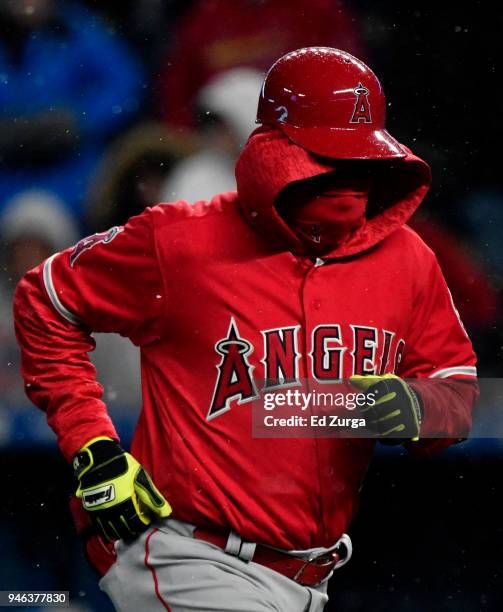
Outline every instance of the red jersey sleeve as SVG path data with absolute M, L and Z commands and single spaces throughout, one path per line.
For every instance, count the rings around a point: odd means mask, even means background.
M 54 255 L 38 267 L 26 274 L 17 287 L 14 302 L 14 313 L 16 332 L 21 351 L 21 367 L 28 397 L 47 414 L 48 423 L 56 433 L 61 450 L 68 460 L 90 439 L 102 435 L 118 438 L 102 399 L 102 388 L 96 380 L 96 372 L 87 355 L 95 346 L 91 331 L 116 332 L 128 337 L 137 345 L 151 343 L 159 337 L 164 303 L 162 280 L 157 260 L 150 209 L 143 214 L 133 218 L 124 226 L 85 238 L 73 248 Z
M 470 430 L 472 408 L 478 395 L 476 358 L 472 345 L 454 304 L 451 295 L 434 254 L 424 246 L 426 266 L 419 266 L 418 291 L 412 314 L 412 324 L 405 342 L 403 354 L 397 373 L 404 379 L 423 379 L 416 382 L 408 380 L 421 397 L 424 410 L 421 432 L 424 437 L 419 443 L 409 445 L 410 450 L 426 454 L 444 448 L 453 443 L 464 439 Z

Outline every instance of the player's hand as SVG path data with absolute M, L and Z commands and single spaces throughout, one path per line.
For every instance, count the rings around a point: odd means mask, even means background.
M 367 395 L 372 394 L 375 399 L 375 404 L 369 402 L 359 409 L 366 422 L 367 428 L 376 433 L 380 441 L 385 444 L 400 444 L 408 440 L 418 441 L 419 437 L 422 418 L 422 403 L 419 396 L 404 380 L 393 374 L 379 375 L 355 375 L 350 378 L 350 382 L 359 389 L 365 391 Z
M 74 471 L 79 483 L 76 495 L 81 499 L 83 508 L 87 511 L 99 532 L 109 541 L 121 539 L 130 540 L 146 529 L 153 519 L 168 517 L 172 511 L 168 502 L 157 489 L 146 471 L 133 456 L 123 450 L 118 443 L 109 438 L 99 437 L 90 441 L 76 455 L 73 462 Z

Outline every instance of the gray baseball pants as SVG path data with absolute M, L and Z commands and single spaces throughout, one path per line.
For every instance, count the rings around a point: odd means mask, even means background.
M 247 562 L 226 552 L 213 544 L 192 537 L 194 526 L 177 520 L 168 518 L 157 523 L 131 543 L 127 544 L 121 541 L 116 544 L 117 561 L 100 581 L 100 587 L 111 599 L 116 609 L 121 612 L 282 612 L 321 612 L 328 599 L 326 592 L 327 581 L 316 587 L 304 587 L 275 571 L 253 562 Z

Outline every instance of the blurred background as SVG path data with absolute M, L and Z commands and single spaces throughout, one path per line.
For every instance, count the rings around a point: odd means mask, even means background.
M 436 253 L 479 357 L 479 372 L 482 377 L 502 377 L 503 185 L 499 166 L 502 134 L 501 64 L 497 64 L 503 16 L 484 2 L 449 4 L 431 0 L 413 3 L 318 0 L 107 0 L 0 0 L 0 462 L 4 484 L 0 500 L 0 589 L 70 590 L 75 611 L 106 611 L 112 609 L 86 565 L 66 507 L 73 481 L 42 415 L 25 400 L 19 373 L 19 358 L 12 327 L 11 300 L 16 283 L 25 271 L 83 236 L 122 223 L 149 204 L 180 199 L 194 201 L 234 188 L 234 161 L 253 126 L 256 103 L 263 72 L 282 53 L 307 45 L 333 46 L 352 52 L 369 63 L 381 80 L 388 98 L 388 130 L 433 167 L 433 188 L 411 224 Z M 499 440 L 482 439 L 465 442 L 429 461 L 415 461 L 399 450 L 378 451 L 364 488 L 361 507 L 351 531 L 355 547 L 354 560 L 332 579 L 330 611 L 498 611 L 503 609 L 503 540 L 501 486 L 503 446 Z M 127 446 L 140 405 L 138 354 L 118 337 L 97 337 L 98 348 L 93 356 L 110 410 Z

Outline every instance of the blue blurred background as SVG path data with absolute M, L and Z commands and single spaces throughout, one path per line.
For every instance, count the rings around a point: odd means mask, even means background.
M 366 59 L 380 77 L 388 99 L 388 129 L 432 165 L 434 186 L 411 224 L 436 253 L 479 356 L 479 371 L 482 377 L 502 377 L 503 188 L 500 176 L 501 121 L 499 49 L 502 16 L 478 1 L 454 6 L 429 0 L 413 3 L 320 0 L 138 0 L 132 1 L 0 0 L 0 461 L 4 484 L 0 498 L 0 589 L 70 589 L 74 610 L 106 611 L 111 608 L 85 563 L 66 505 L 74 484 L 42 415 L 25 400 L 19 373 L 19 358 L 12 327 L 11 300 L 15 285 L 25 271 L 87 234 L 120 224 L 152 203 L 182 199 L 194 201 L 234 187 L 233 165 L 254 123 L 255 104 L 264 70 L 282 53 L 307 45 L 336 46 Z M 503 610 L 503 536 L 500 489 L 503 448 L 499 440 L 482 439 L 466 442 L 432 460 L 417 462 L 398 450 L 379 451 L 369 473 L 360 510 L 352 528 L 356 557 L 332 580 L 330 611 L 347 612 L 372 610 L 477 612 Z M 110 409 L 127 445 L 141 404 L 137 351 L 118 337 L 97 337 L 98 349 L 93 355 Z M 390 536 L 384 541 L 376 535 L 384 530 Z

